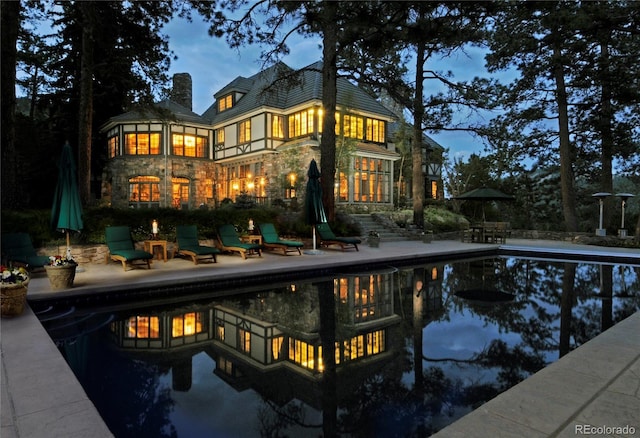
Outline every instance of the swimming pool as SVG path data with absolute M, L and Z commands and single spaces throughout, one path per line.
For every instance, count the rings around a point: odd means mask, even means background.
M 347 272 L 307 282 L 301 280 L 213 299 L 205 290 L 197 299 L 179 303 L 134 302 L 107 309 L 84 307 L 80 304 L 68 310 L 57 308 L 40 314 L 40 318 L 115 436 L 317 436 L 334 431 L 342 436 L 428 436 L 629 315 L 640 309 L 640 266 L 548 261 L 508 257 L 391 267 L 368 272 Z

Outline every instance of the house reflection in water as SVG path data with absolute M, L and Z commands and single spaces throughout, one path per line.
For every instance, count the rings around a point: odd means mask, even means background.
M 203 350 L 216 362 L 214 373 L 238 391 L 251 387 L 279 403 L 295 397 L 317 407 L 320 402 L 320 385 L 323 369 L 319 290 L 317 283 L 299 283 L 255 294 L 221 299 L 213 303 L 132 315 L 111 324 L 113 339 L 118 348 L 151 362 L 161 363 L 172 368 L 174 389 L 185 391 L 191 387 L 191 358 Z M 350 364 L 365 368 L 393 359 L 397 352 L 394 346 L 402 346 L 398 329 L 401 318 L 394 312 L 394 272 L 372 274 L 350 275 L 327 280 L 330 288 L 332 282 L 335 298 L 336 326 L 335 358 L 338 374 Z M 351 385 L 339 383 L 340 394 Z M 350 366 L 350 374 L 343 379 L 353 379 Z

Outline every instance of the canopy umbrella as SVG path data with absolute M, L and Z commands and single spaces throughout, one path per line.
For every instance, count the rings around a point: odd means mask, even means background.
M 51 218 L 51 224 L 52 228 L 65 233 L 66 237 L 67 250 L 66 255 L 71 258 L 70 241 L 70 231 L 80 231 L 83 229 L 82 208 L 78 187 L 76 169 L 71 147 L 67 141 L 63 147 L 58 167 L 58 179 L 54 197 Z
M 489 201 L 510 201 L 516 199 L 512 196 L 504 193 L 496 189 L 491 188 L 487 187 L 482 187 L 470 191 L 458 196 L 457 196 L 452 199 L 463 200 L 472 200 L 481 201 L 482 205 L 483 221 L 485 220 L 484 202 Z
M 304 207 L 306 224 L 312 225 L 313 231 L 313 251 L 316 252 L 316 225 L 320 223 L 326 223 L 327 219 L 322 200 L 322 188 L 319 180 L 320 176 L 320 172 L 315 159 L 312 159 L 307 173 L 308 179 L 306 189 Z

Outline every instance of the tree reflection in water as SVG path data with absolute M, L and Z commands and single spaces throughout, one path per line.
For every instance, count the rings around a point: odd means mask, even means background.
M 43 322 L 115 436 L 225 436 L 426 437 L 438 430 L 640 309 L 640 267 L 558 262 L 511 258 L 498 258 L 404 267 L 383 272 L 350 274 L 307 283 L 300 282 L 224 298 L 209 298 L 204 291 L 201 299 L 184 303 L 151 307 L 143 302 L 113 313 L 114 321 L 100 329 L 80 325 L 98 311 L 88 308 L 68 317 Z M 505 302 L 484 301 L 482 293 L 495 295 L 496 290 L 513 298 Z M 460 290 L 473 290 L 469 300 L 456 295 Z M 68 327 L 74 327 L 75 335 L 68 334 Z

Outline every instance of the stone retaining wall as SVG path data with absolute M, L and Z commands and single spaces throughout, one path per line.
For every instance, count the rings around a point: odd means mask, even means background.
M 574 241 L 578 238 L 584 236 L 590 236 L 590 234 L 584 233 L 574 233 L 550 231 L 526 230 L 511 230 L 510 238 L 524 239 L 541 240 L 564 241 Z M 434 235 L 434 239 L 439 240 L 461 240 L 461 231 L 455 232 L 439 233 Z

